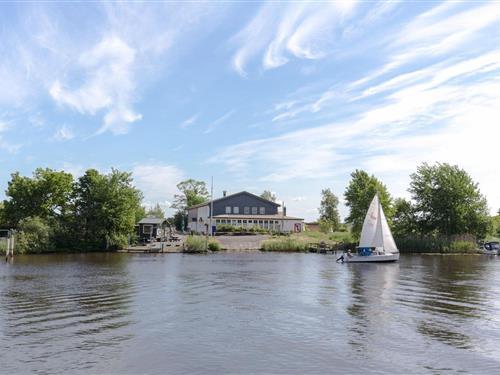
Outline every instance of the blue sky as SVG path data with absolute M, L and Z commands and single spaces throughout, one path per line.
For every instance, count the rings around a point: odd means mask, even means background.
M 0 4 L 0 186 L 3 193 L 13 170 L 29 175 L 38 166 L 67 170 L 77 176 L 90 167 L 106 172 L 112 167 L 133 171 L 136 184 L 144 191 L 145 203 L 168 205 L 176 191 L 175 184 L 188 177 L 215 182 L 215 197 L 225 190 L 231 192 L 272 190 L 288 207 L 289 214 L 315 220 L 321 189 L 329 187 L 341 198 L 353 169 L 364 169 L 382 179 L 393 196 L 408 197 L 409 176 L 421 162 L 449 162 L 465 168 L 479 184 L 493 212 L 500 208 L 500 123 L 500 2 L 415 2 L 341 1 L 318 3 L 282 2 L 55 3 L 4 3 Z

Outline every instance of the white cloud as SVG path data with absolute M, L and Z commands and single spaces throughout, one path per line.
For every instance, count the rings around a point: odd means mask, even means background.
M 331 52 L 331 47 L 335 40 L 336 36 L 334 31 L 338 28 L 342 27 L 344 23 L 354 12 L 356 1 L 337 1 L 328 3 L 288 3 L 284 4 L 270 3 L 262 5 L 257 14 L 246 26 L 230 40 L 239 47 L 233 57 L 232 62 L 233 68 L 242 76 L 247 77 L 246 67 L 250 59 L 262 53 L 262 66 L 266 69 L 277 68 L 287 63 L 291 57 L 302 59 L 319 59 Z
M 219 125 L 223 123 L 227 120 L 234 114 L 236 110 L 234 109 L 225 113 L 225 114 L 218 118 L 210 124 L 204 132 L 204 134 L 207 134 L 213 132 Z
M 141 115 L 134 112 L 132 107 L 134 91 L 136 87 L 134 75 L 134 64 L 136 57 L 136 51 L 119 38 L 115 36 L 109 36 L 104 38 L 91 49 L 82 53 L 79 58 L 79 65 L 88 78 L 82 86 L 73 90 L 65 88 L 58 80 L 53 83 L 50 89 L 50 93 L 53 99 L 60 104 L 66 105 L 75 109 L 81 113 L 94 115 L 98 111 L 102 109 L 106 110 L 102 127 L 98 132 L 110 131 L 116 134 L 127 133 L 129 124 L 141 119 Z
M 289 132 L 279 136 L 244 142 L 223 148 L 212 158 L 212 162 L 225 164 L 228 169 L 237 175 L 258 169 L 263 181 L 288 181 L 296 179 L 329 179 L 335 176 L 344 178 L 347 184 L 348 173 L 357 168 L 363 168 L 382 177 L 393 185 L 395 195 L 403 195 L 408 183 L 408 176 L 422 162 L 449 162 L 465 168 L 480 184 L 482 190 L 486 193 L 492 208 L 500 207 L 499 178 L 491 161 L 497 159 L 500 128 L 495 124 L 500 115 L 500 81 L 496 73 L 500 71 L 500 50 L 493 50 L 473 58 L 459 60 L 449 60 L 400 76 L 393 77 L 368 90 L 368 94 L 386 94 L 377 102 L 363 103 L 363 111 L 340 122 L 334 122 L 321 126 Z M 277 107 L 288 111 L 294 110 L 295 102 L 291 101 Z M 361 95 L 355 92 L 346 102 L 363 100 L 367 94 Z M 311 111 L 311 104 L 318 101 L 311 101 L 306 107 Z
M 175 166 L 167 164 L 155 163 L 145 163 L 136 164 L 132 170 L 135 185 L 144 193 L 144 200 L 147 205 L 151 206 L 157 203 L 161 203 L 163 204 L 167 201 L 171 201 L 173 197 L 177 192 L 176 185 L 186 178 L 184 172 Z
M 73 132 L 70 127 L 65 124 L 56 131 L 53 136 L 53 139 L 57 141 L 65 141 L 73 139 L 75 136 Z

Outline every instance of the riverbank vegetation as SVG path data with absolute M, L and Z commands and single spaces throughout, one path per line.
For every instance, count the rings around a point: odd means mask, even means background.
M 123 172 L 113 169 L 109 174 L 102 174 L 91 168 L 75 181 L 72 175 L 66 172 L 38 168 L 30 178 L 16 173 L 12 174 L 6 193 L 7 198 L 3 203 L 0 226 L 16 229 L 16 253 L 40 253 L 44 252 L 85 250 L 90 251 L 121 248 L 127 245 L 128 240 L 134 233 L 136 222 L 145 215 L 145 209 L 141 207 L 142 193 L 132 185 L 131 173 Z
M 262 251 L 285 252 L 304 252 L 308 250 L 307 242 L 295 237 L 283 236 L 274 238 L 267 240 L 262 243 Z
M 186 239 L 184 246 L 185 246 L 185 252 L 192 253 L 199 253 L 206 252 L 207 250 L 214 251 L 218 251 L 222 249 L 219 243 L 216 239 L 212 238 L 207 239 L 206 237 L 198 235 L 189 235 Z

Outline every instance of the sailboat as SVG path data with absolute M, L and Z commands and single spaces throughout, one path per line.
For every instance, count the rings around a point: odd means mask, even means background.
M 378 196 L 376 194 L 370 205 L 364 220 L 359 245 L 357 248 L 357 254 L 346 253 L 343 260 L 349 263 L 360 262 L 390 262 L 399 260 L 399 252 L 389 227 Z

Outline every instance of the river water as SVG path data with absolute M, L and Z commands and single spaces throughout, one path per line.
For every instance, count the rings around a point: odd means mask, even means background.
M 337 264 L 332 255 L 242 252 L 205 255 L 168 254 L 148 255 L 124 254 L 89 254 L 17 256 L 12 263 L 0 263 L 0 373 L 108 373 L 112 374 L 139 373 L 387 373 L 500 373 L 500 257 L 478 256 L 439 256 L 403 255 L 397 264 Z

